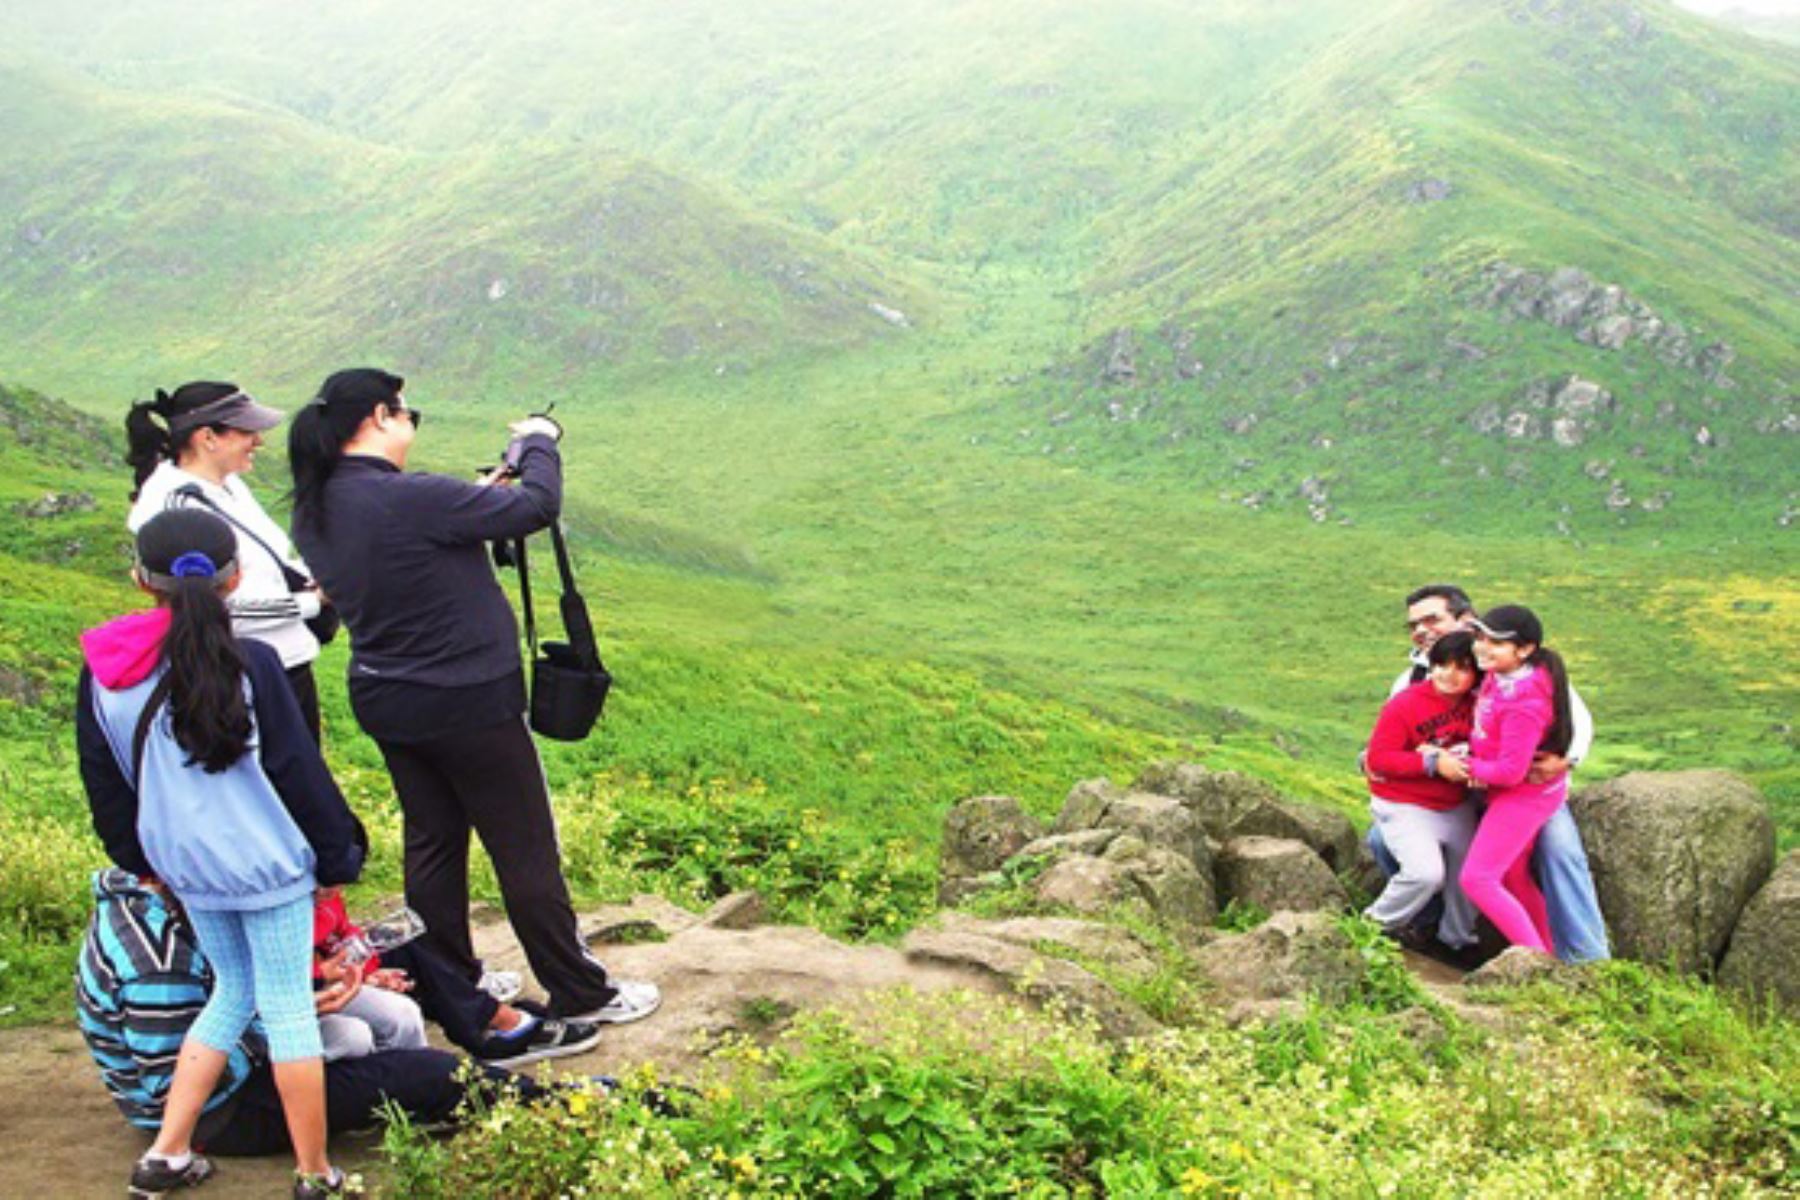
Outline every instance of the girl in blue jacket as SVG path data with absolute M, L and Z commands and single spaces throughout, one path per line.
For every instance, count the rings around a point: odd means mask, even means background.
M 138 530 L 136 581 L 158 601 L 154 610 L 126 615 L 85 633 L 76 722 L 80 763 L 96 829 L 115 863 L 141 877 L 159 879 L 180 900 L 215 971 L 215 989 L 182 1045 L 155 1143 L 133 1169 L 130 1196 L 151 1197 L 204 1181 L 213 1169 L 190 1145 L 196 1123 L 232 1051 L 254 1017 L 260 1016 L 297 1161 L 296 1198 L 341 1194 L 344 1178 L 327 1160 L 323 1063 L 311 983 L 313 893 L 315 888 L 354 881 L 363 855 L 356 823 L 313 743 L 276 652 L 260 642 L 234 640 L 224 598 L 238 582 L 235 534 L 224 521 L 199 509 L 176 509 L 157 515 Z

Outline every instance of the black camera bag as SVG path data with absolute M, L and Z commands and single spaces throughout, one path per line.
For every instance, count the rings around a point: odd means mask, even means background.
M 540 735 L 557 740 L 578 741 L 587 738 L 600 716 L 613 681 L 601 660 L 587 605 L 578 590 L 559 521 L 549 526 L 561 584 L 560 611 L 567 641 L 538 643 L 529 582 L 529 566 L 523 538 L 517 542 L 513 552 L 520 573 L 522 606 L 531 661 L 530 727 Z

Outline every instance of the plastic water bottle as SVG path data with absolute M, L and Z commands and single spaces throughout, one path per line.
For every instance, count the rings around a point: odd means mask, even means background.
M 371 958 L 415 940 L 427 930 L 423 919 L 410 907 L 403 907 L 376 921 L 370 923 L 342 942 L 346 964 L 360 966 Z

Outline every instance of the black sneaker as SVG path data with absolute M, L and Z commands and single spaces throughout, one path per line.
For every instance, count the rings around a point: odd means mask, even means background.
M 529 1033 L 516 1037 L 507 1037 L 491 1033 L 474 1055 L 485 1065 L 511 1068 L 537 1061 L 582 1053 L 597 1044 L 601 1036 L 600 1027 L 595 1023 L 545 1017 L 538 1019 Z
M 147 1156 L 138 1160 L 134 1166 L 127 1192 L 129 1200 L 158 1200 L 169 1192 L 198 1186 L 213 1175 L 214 1167 L 208 1159 L 196 1153 L 190 1155 L 189 1161 L 179 1169 L 172 1167 L 166 1160 Z

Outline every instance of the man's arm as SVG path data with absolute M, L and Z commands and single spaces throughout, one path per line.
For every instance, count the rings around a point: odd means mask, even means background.
M 1569 688 L 1569 698 L 1573 730 L 1570 744 L 1566 756 L 1571 770 L 1587 759 L 1591 749 L 1594 733 L 1593 719 L 1590 711 L 1572 684 Z

